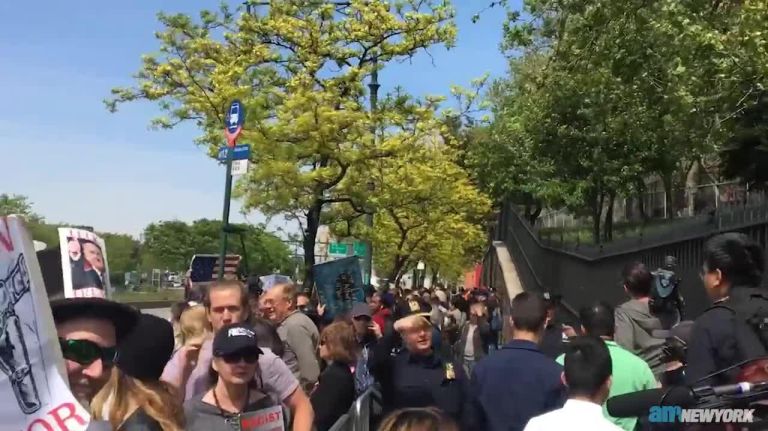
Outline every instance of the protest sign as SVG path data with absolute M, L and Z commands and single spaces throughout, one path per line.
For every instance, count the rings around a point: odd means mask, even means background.
M 75 399 L 65 382 L 66 376 L 52 315 L 34 247 L 21 219 L 10 215 L 10 217 L 0 217 L 0 312 L 0 371 L 0 418 L 2 429 L 32 431 L 85 431 L 89 421 L 89 415 Z
M 349 257 L 315 265 L 313 269 L 314 278 L 320 302 L 326 305 L 326 313 L 330 313 L 331 317 L 349 311 L 354 303 L 366 301 L 358 256 Z
M 282 407 L 278 405 L 253 412 L 243 413 L 240 418 L 240 431 L 284 431 L 285 428 Z
M 110 294 L 110 285 L 106 249 L 103 239 L 92 232 L 86 230 L 70 228 L 59 228 L 59 232 L 62 266 L 62 274 L 64 285 L 64 293 L 66 298 L 79 297 L 92 297 L 109 298 Z

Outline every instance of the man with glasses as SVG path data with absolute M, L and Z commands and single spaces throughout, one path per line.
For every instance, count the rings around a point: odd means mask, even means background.
M 124 335 L 128 334 L 137 321 L 139 314 L 136 310 L 126 305 L 100 298 L 75 298 L 52 301 L 51 307 L 66 367 L 71 390 L 78 400 L 87 408 L 95 394 L 101 389 L 109 378 L 115 355 L 115 347 Z

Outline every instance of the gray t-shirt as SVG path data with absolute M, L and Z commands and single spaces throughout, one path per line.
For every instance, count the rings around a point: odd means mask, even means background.
M 258 362 L 262 385 L 261 390 L 272 397 L 275 402 L 282 402 L 292 395 L 299 386 L 299 382 L 284 362 L 269 349 L 262 348 L 263 353 L 259 358 Z M 189 400 L 206 392 L 209 388 L 209 371 L 212 361 L 212 340 L 208 339 L 202 344 L 197 363 L 185 385 L 185 400 Z M 177 351 L 172 357 L 164 369 L 161 379 L 177 387 L 181 386 L 182 373 L 181 358 Z
M 205 394 L 202 394 L 184 403 L 184 407 L 186 424 L 185 431 L 232 431 L 236 428 L 229 422 L 239 420 L 231 415 L 224 416 L 219 408 L 214 405 L 208 404 L 202 400 Z M 251 399 L 243 412 L 253 412 L 262 409 L 275 406 L 276 405 L 272 399 L 264 393 L 257 391 L 251 391 Z

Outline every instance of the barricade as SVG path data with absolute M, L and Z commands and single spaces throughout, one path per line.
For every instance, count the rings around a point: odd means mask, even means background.
M 379 392 L 376 388 L 372 387 L 367 390 L 359 397 L 355 401 L 348 412 L 337 420 L 337 422 L 331 427 L 330 431 L 370 431 L 372 418 L 381 413 L 381 396 Z

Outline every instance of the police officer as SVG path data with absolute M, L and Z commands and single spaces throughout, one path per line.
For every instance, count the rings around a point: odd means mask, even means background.
M 768 296 L 761 287 L 765 266 L 765 257 L 761 246 L 742 233 L 725 233 L 712 238 L 706 243 L 704 253 L 704 263 L 701 275 L 707 293 L 714 302 L 712 306 L 696 319 L 690 338 L 687 354 L 686 381 L 691 384 L 724 384 L 733 382 L 739 369 L 712 378 L 702 379 L 711 374 L 741 362 L 764 354 L 765 349 L 756 333 L 741 322 L 752 312 L 768 311 Z
M 369 366 L 377 381 L 382 384 L 382 393 L 384 414 L 396 409 L 435 406 L 459 423 L 465 423 L 470 419 L 464 414 L 465 408 L 468 404 L 468 385 L 467 378 L 460 367 L 449 361 L 444 360 L 433 350 L 432 329 L 429 314 L 417 313 L 403 318 L 395 322 L 394 329 L 402 337 L 403 349 L 399 351 L 392 351 L 397 342 L 397 334 L 386 334 L 376 346 L 374 354 Z

